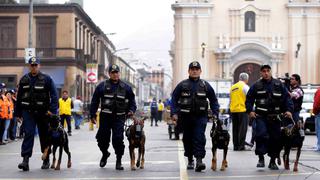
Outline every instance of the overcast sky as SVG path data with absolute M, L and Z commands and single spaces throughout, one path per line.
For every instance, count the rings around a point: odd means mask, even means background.
M 130 48 L 127 52 L 131 52 L 151 66 L 156 66 L 160 62 L 165 67 L 167 72 L 171 72 L 170 57 L 168 52 L 170 48 L 170 44 L 173 39 L 173 12 L 171 9 L 171 5 L 175 0 L 84 0 L 84 9 L 91 18 L 106 34 L 115 32 L 117 34 L 108 36 L 115 45 L 117 49 Z M 67 0 L 49 0 L 50 3 L 63 3 Z

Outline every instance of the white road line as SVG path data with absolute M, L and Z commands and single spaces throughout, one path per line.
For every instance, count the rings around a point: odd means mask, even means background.
M 178 155 L 179 159 L 180 171 L 180 180 L 189 180 L 188 173 L 187 174 L 186 164 L 184 156 L 184 151 L 182 150 L 181 152 L 181 149 L 183 149 L 183 144 L 181 140 L 179 140 L 178 143 Z
M 255 175 L 246 175 L 224 176 L 202 176 L 188 177 L 191 179 L 223 179 L 227 178 L 228 179 L 239 179 L 246 178 L 244 179 L 251 178 L 257 178 L 272 177 L 277 177 L 279 176 L 279 172 L 278 174 L 273 174 Z M 285 173 L 281 174 L 280 177 L 283 176 L 288 176 L 286 177 L 293 176 L 306 176 L 312 174 L 312 173 L 313 172 L 310 172 L 306 173 L 289 173 L 291 174 Z M 319 175 L 320 173 L 320 172 L 316 172 L 312 175 Z

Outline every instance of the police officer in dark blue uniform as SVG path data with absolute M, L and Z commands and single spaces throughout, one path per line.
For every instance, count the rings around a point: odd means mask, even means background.
M 246 108 L 248 113 L 251 120 L 255 119 L 256 125 L 256 148 L 255 152 L 259 159 L 257 166 L 259 168 L 265 167 L 264 156 L 267 152 L 270 158 L 270 162 L 268 168 L 272 170 L 277 170 L 278 168 L 274 160 L 279 157 L 279 150 L 281 149 L 280 134 L 281 126 L 280 122 L 279 115 L 283 113 L 285 117 L 292 118 L 293 104 L 287 89 L 283 85 L 280 80 L 273 78 L 271 72 L 271 68 L 268 64 L 261 65 L 260 72 L 262 78 L 252 85 L 249 90 L 247 94 L 246 101 Z M 255 109 L 252 108 L 255 103 Z
M 205 147 L 206 142 L 205 133 L 206 128 L 208 119 L 208 103 L 207 99 L 209 99 L 211 108 L 214 116 L 218 117 L 219 109 L 219 105 L 214 91 L 210 84 L 204 80 L 200 79 L 201 69 L 199 62 L 195 61 L 189 64 L 189 78 L 179 83 L 174 90 L 172 94 L 172 101 L 171 116 L 173 121 L 176 123 L 179 117 L 179 123 L 182 123 L 183 133 L 183 141 L 185 153 L 183 154 L 188 158 L 188 162 L 187 169 L 194 169 L 194 164 L 193 157 L 197 158 L 196 159 L 196 166 L 195 171 L 199 172 L 205 169 L 205 165 L 202 161 L 206 154 Z
M 109 146 L 110 142 L 111 132 L 112 130 L 112 144 L 117 158 L 116 163 L 116 170 L 123 170 L 121 159 L 124 153 L 124 124 L 126 116 L 131 116 L 136 112 L 136 107 L 135 96 L 130 86 L 120 80 L 119 66 L 115 65 L 109 65 L 108 70 L 110 79 L 108 79 L 100 83 L 96 88 L 92 98 L 90 110 L 91 122 L 96 123 L 96 113 L 101 101 L 100 124 L 96 137 L 99 147 L 102 153 L 102 157 L 100 161 L 100 167 L 104 167 L 107 162 L 107 158 L 111 155 L 108 151 Z
M 29 171 L 29 159 L 32 155 L 32 151 L 34 143 L 35 128 L 38 127 L 41 149 L 42 154 L 48 145 L 48 131 L 49 127 L 48 120 L 48 115 L 56 114 L 58 107 L 58 100 L 56 88 L 54 83 L 51 77 L 39 71 L 40 67 L 40 59 L 33 57 L 28 60 L 30 72 L 24 75 L 20 80 L 18 90 L 16 107 L 15 108 L 15 116 L 17 117 L 18 121 L 22 121 L 22 125 L 24 129 L 25 135 L 22 145 L 21 157 L 23 157 L 23 161 L 17 166 L 24 171 Z M 48 169 L 50 165 L 49 156 L 44 160 L 41 169 Z

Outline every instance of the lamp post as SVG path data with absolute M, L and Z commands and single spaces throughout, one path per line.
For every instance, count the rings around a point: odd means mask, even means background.
M 201 45 L 202 51 L 202 58 L 204 58 L 206 45 L 203 41 Z
M 117 49 L 112 52 L 111 53 L 112 57 L 111 62 L 111 64 L 114 64 L 114 62 L 117 57 L 115 54 L 116 53 L 120 51 L 123 51 L 131 49 L 129 48 L 123 48 L 121 49 Z
M 33 0 L 29 0 L 29 26 L 28 41 L 28 48 L 32 48 L 32 28 L 33 12 Z

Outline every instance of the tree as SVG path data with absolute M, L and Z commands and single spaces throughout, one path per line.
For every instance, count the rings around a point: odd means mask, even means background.
M 0 0 L 0 4 L 15 4 L 18 3 L 14 0 Z

